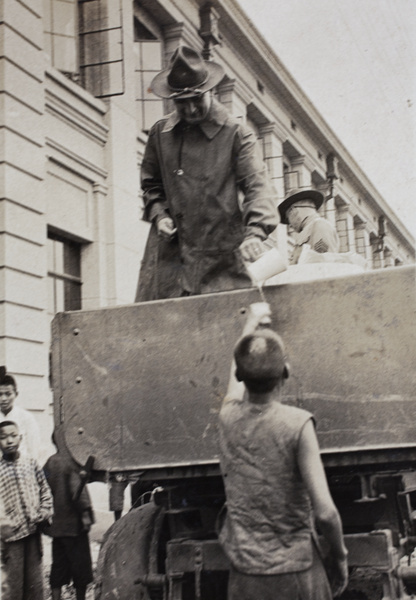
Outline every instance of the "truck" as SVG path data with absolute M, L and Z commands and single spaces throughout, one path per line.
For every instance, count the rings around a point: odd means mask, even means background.
M 225 500 L 219 462 L 217 432 L 218 416 L 228 383 L 233 348 L 241 332 L 248 305 L 266 299 L 272 310 L 272 326 L 284 339 L 292 372 L 284 388 L 283 401 L 306 409 L 314 413 L 321 454 L 332 495 L 341 516 L 352 575 L 368 572 L 376 578 L 371 598 L 404 599 L 415 590 L 416 570 L 412 556 L 416 543 L 416 370 L 415 266 L 405 266 L 312 280 L 265 286 L 261 292 L 256 288 L 58 314 L 52 326 L 52 373 L 56 438 L 61 451 L 67 453 L 78 467 L 93 463 L 90 480 L 131 482 L 136 495 L 131 509 L 106 532 L 98 559 L 95 589 L 96 600 L 185 600 L 226 599 L 228 564 L 217 537 Z M 344 598 L 355 597 L 351 582 Z

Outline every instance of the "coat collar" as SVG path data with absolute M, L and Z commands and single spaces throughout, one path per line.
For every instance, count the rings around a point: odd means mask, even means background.
M 303 221 L 302 226 L 302 230 L 299 232 L 295 232 L 294 237 L 295 237 L 296 245 L 302 245 L 308 242 L 311 236 L 311 231 L 315 222 L 321 218 L 319 214 L 311 214 Z
M 209 112 L 206 118 L 198 125 L 208 139 L 213 139 L 223 126 L 227 120 L 229 115 L 227 111 L 218 101 L 213 98 Z M 162 130 L 162 133 L 166 133 L 172 131 L 181 121 L 175 110 L 167 116 L 166 122 Z

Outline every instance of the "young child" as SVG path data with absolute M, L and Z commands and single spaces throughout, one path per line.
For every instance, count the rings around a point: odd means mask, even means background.
M 227 503 L 227 513 L 219 538 L 231 563 L 228 600 L 274 600 L 277 596 L 282 600 L 306 598 L 313 600 L 329 600 L 342 593 L 347 584 L 347 552 L 343 541 L 340 517 L 330 495 L 319 451 L 312 414 L 302 409 L 281 403 L 281 391 L 289 370 L 282 341 L 278 335 L 270 329 L 270 310 L 266 302 L 251 305 L 243 335 L 234 350 L 235 361 L 227 395 L 220 413 L 221 468 L 224 479 Z M 328 543 L 332 562 L 329 583 L 318 551 L 313 519 Z
M 52 600 L 60 600 L 62 587 L 69 584 L 72 578 L 77 600 L 85 600 L 87 585 L 93 580 L 92 565 L 88 533 L 94 520 L 90 498 L 87 488 L 82 486 L 82 481 L 80 475 L 73 462 L 58 451 L 48 459 L 44 467 L 45 474 L 53 495 L 54 513 L 52 524 L 47 533 L 52 536 L 52 566 L 50 576 L 50 583 L 52 594 Z M 55 434 L 51 439 L 56 446 Z
M 13 421 L 2 421 L 0 425 L 0 447 L 2 454 L 0 461 L 0 498 L 4 506 L 5 516 L 10 526 L 3 537 L 3 558 L 10 600 L 43 600 L 43 577 L 40 527 L 46 524 L 52 516 L 52 496 L 43 472 L 34 459 L 20 456 L 19 449 L 21 438 L 18 427 Z
M 7 421 L 11 421 L 17 424 L 22 439 L 19 449 L 21 456 L 29 456 L 40 462 L 41 448 L 40 440 L 41 442 L 40 432 L 36 421 L 32 413 L 18 405 L 15 402 L 18 396 L 17 384 L 13 376 L 7 373 L 5 366 L 0 366 L 0 422 Z

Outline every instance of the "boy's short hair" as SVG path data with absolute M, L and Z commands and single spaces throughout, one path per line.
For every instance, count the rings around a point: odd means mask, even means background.
M 4 421 L 0 422 L 0 430 L 8 426 L 12 426 L 16 427 L 17 430 L 19 430 L 19 428 L 16 422 L 9 420 Z
M 17 386 L 14 377 L 6 373 L 2 376 L 4 377 L 0 377 L 0 386 L 13 386 L 15 391 L 17 390 Z
M 234 351 L 234 356 L 236 364 L 236 376 L 238 380 L 243 381 L 249 390 L 255 392 L 264 393 L 272 390 L 280 380 L 288 377 L 288 372 L 283 341 L 278 334 L 270 329 L 262 329 L 250 334 L 244 336 L 238 341 Z

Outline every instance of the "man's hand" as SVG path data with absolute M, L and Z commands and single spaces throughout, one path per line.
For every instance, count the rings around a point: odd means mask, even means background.
M 259 258 L 265 252 L 265 248 L 261 239 L 257 236 L 253 236 L 245 239 L 242 243 L 239 248 L 243 259 L 248 262 L 253 262 Z
M 173 220 L 169 217 L 163 217 L 156 224 L 158 235 L 164 239 L 168 241 L 172 240 L 177 231 L 174 224 Z

